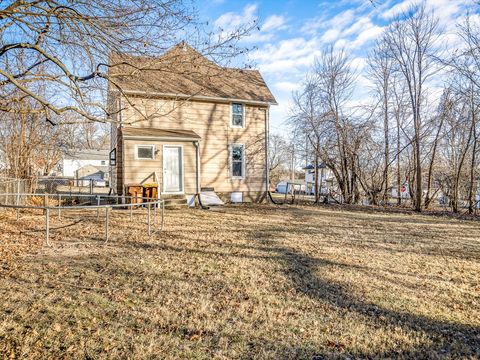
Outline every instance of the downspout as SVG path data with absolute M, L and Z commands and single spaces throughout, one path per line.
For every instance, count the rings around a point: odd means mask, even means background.
M 196 192 L 195 196 L 198 198 L 199 207 L 204 208 L 201 202 L 200 193 L 201 189 L 200 168 L 201 163 L 200 160 L 200 151 L 199 142 L 198 140 L 193 143 L 196 149 Z
M 125 188 L 125 162 L 126 158 L 125 149 L 125 140 L 122 132 L 121 141 L 121 145 L 122 149 L 121 154 L 122 158 L 121 165 L 122 169 L 121 172 L 121 184 L 122 194 L 117 194 L 125 196 L 126 195 Z M 119 100 L 119 125 L 117 128 L 117 149 L 118 147 L 118 133 L 123 127 L 122 110 L 122 99 L 120 95 Z M 117 159 L 118 157 L 118 150 L 117 152 Z M 117 160 L 116 159 L 118 165 L 118 158 Z M 117 170 L 117 174 L 118 176 L 118 172 Z M 118 178 L 117 181 L 118 183 Z M 117 187 L 118 189 L 118 184 Z
M 267 204 L 271 198 L 271 194 L 269 192 L 269 150 L 268 152 L 269 146 L 269 106 L 268 106 L 265 111 L 265 155 L 266 177 L 266 192 L 269 196 L 266 197 L 266 198 Z

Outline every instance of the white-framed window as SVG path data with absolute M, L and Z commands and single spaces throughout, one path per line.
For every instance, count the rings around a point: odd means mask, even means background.
M 245 146 L 242 144 L 232 144 L 230 147 L 230 162 L 231 178 L 242 179 L 245 177 Z
M 106 165 L 106 161 L 104 160 L 102 160 L 101 163 L 101 165 Z
M 245 121 L 245 109 L 244 104 L 238 103 L 232 103 L 231 106 L 231 127 L 242 128 L 244 127 Z
M 135 159 L 142 160 L 151 160 L 155 158 L 155 146 L 153 145 L 135 145 Z

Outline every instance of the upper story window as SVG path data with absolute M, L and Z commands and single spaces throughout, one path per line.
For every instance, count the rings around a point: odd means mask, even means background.
M 236 127 L 243 128 L 244 126 L 244 105 L 239 103 L 232 103 L 232 107 L 231 112 L 232 116 L 231 121 L 231 125 L 232 127 Z
M 136 145 L 135 148 L 135 158 L 143 160 L 144 159 L 150 159 L 148 160 L 154 159 L 155 150 L 155 146 L 153 145 Z
M 231 144 L 231 174 L 232 178 L 245 178 L 245 150 L 243 144 Z

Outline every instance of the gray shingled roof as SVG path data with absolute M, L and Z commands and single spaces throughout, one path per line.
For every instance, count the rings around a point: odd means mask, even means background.
M 110 150 L 79 150 L 73 149 L 68 151 L 68 152 L 64 157 L 64 159 L 87 160 L 108 160 Z
M 160 94 L 183 96 L 181 95 L 215 98 L 243 100 L 276 104 L 276 100 L 270 91 L 259 71 L 222 67 L 211 61 L 185 43 L 180 43 L 159 57 L 139 57 L 122 54 L 111 54 L 109 76 L 122 90 L 141 93 Z

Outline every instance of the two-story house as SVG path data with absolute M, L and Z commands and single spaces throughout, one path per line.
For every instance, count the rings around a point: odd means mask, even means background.
M 258 71 L 222 67 L 203 56 L 183 41 L 159 57 L 135 57 L 116 54 L 111 56 L 109 101 L 112 120 L 111 143 L 112 187 L 119 194 L 125 194 L 126 184 L 156 182 L 162 195 L 177 194 L 194 195 L 206 188 L 212 189 L 227 201 L 232 193 L 246 201 L 260 201 L 265 198 L 268 187 L 268 134 L 269 108 L 276 100 Z

